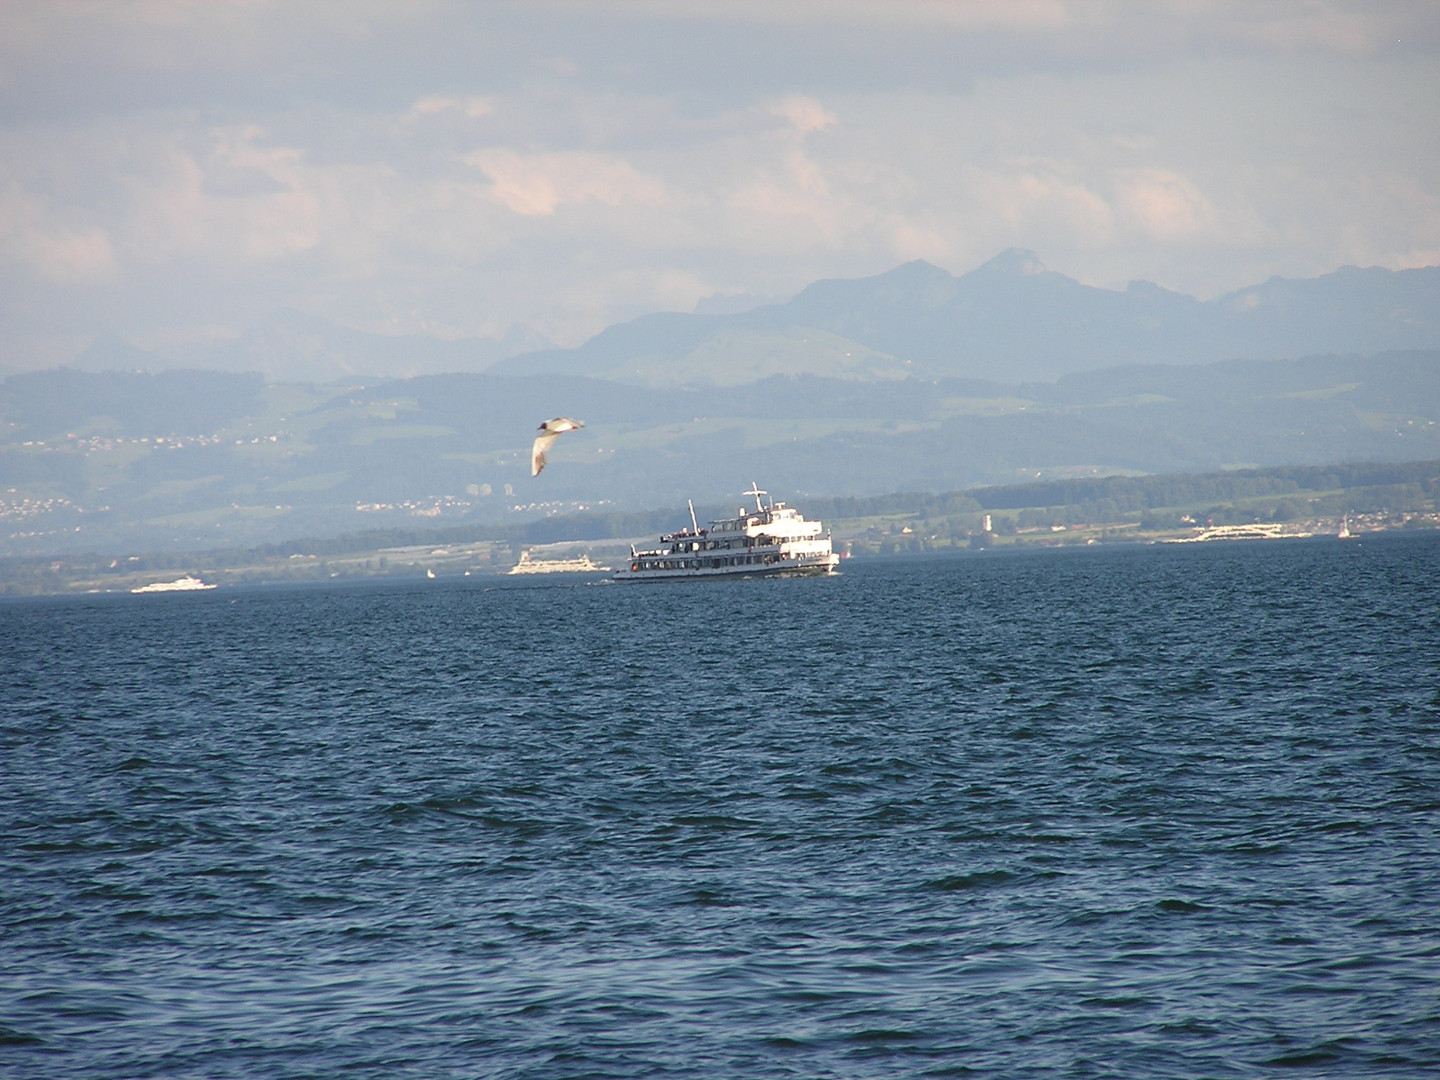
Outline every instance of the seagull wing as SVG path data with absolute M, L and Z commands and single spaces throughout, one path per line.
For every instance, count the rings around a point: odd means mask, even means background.
M 559 436 L 559 432 L 538 435 L 532 445 L 532 476 L 538 476 L 547 463 L 546 452 Z

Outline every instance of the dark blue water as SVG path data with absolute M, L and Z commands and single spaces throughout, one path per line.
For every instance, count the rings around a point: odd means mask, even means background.
M 1206 545 L 848 564 L 841 578 L 635 586 L 466 583 L 27 601 L 0 604 L 0 1070 L 6 1077 L 1240 1077 L 1257 1076 L 1416 1077 L 1440 1071 L 1440 537 Z

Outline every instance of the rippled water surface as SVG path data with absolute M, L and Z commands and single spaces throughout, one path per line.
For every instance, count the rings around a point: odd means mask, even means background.
M 853 563 L 836 579 L 627 586 L 526 581 L 31 600 L 0 604 L 0 1074 L 17 1077 L 1043 1077 L 1422 1076 L 1440 1071 L 1440 539 L 1434 537 L 1212 545 Z

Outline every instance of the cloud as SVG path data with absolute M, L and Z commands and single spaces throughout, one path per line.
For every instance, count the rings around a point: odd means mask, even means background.
M 1215 211 L 1192 182 L 1172 171 L 1155 168 L 1122 171 L 1117 178 L 1118 208 L 1122 216 L 1153 238 L 1163 241 L 1184 239 L 1199 236 L 1214 222 Z
M 496 334 L 517 320 L 568 343 L 638 310 L 684 308 L 710 293 L 788 294 L 817 278 L 873 274 L 915 257 L 963 272 L 1011 245 L 1035 249 L 1051 267 L 1098 284 L 1139 277 L 1209 296 L 1277 274 L 1319 274 L 1347 262 L 1411 267 L 1440 251 L 1440 160 L 1429 102 L 1440 99 L 1440 8 L 1430 5 L 1161 0 L 1157 3 L 723 0 L 357 4 L 117 3 L 0 4 L 0 343 L 13 363 L 27 363 L 17 341 L 100 332 L 174 342 L 191 326 L 213 336 L 285 305 L 353 325 Z
M 965 168 L 961 173 L 961 183 L 967 205 L 984 208 L 984 215 L 1012 236 L 1018 244 L 991 243 L 993 247 L 1028 246 L 1019 242 L 1025 233 L 1047 234 L 1069 245 L 1107 241 L 1114 233 L 1114 210 L 1102 193 L 1080 175 L 1082 169 L 1076 163 L 1060 160 L 1022 158 L 1010 161 L 1003 160 Z
M 870 0 L 828 0 L 823 6 L 794 0 L 690 0 L 681 4 L 670 0 L 613 0 L 607 6 L 613 14 L 629 19 L 699 22 L 786 23 L 837 22 L 868 26 L 944 27 L 970 29 L 1001 27 L 1033 29 L 1062 27 L 1083 13 L 1088 5 L 1060 0 L 911 0 L 878 4 Z M 575 11 L 596 6 L 579 0 L 541 0 L 538 6 Z
M 488 98 L 476 96 L 458 97 L 439 95 L 428 95 L 415 102 L 410 111 L 413 117 L 423 117 L 452 112 L 474 119 L 478 119 L 490 115 L 494 110 L 494 105 Z
M 626 161 L 609 155 L 581 152 L 529 154 L 506 148 L 491 148 L 466 154 L 462 159 L 485 175 L 492 184 L 492 199 L 521 216 L 546 216 L 554 214 L 561 206 L 597 202 L 614 206 L 626 201 L 646 203 L 662 201 L 665 196 L 665 186 L 658 181 L 643 175 Z
M 795 132 L 804 135 L 823 130 L 836 124 L 836 117 L 813 98 L 794 94 L 772 105 L 770 111 L 775 115 L 781 117 L 790 123 Z
M 116 259 L 111 238 L 103 228 L 68 225 L 56 220 L 42 201 L 28 194 L 12 183 L 0 195 L 0 259 L 51 285 L 68 286 L 108 278 L 115 273 Z

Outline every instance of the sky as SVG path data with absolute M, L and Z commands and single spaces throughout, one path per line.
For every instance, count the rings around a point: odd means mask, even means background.
M 1117 287 L 1138 278 L 1207 299 L 1276 276 L 1313 277 L 1347 264 L 1401 269 L 1440 264 L 1440 4 L 1419 0 L 1149 0 L 538 0 L 462 3 L 439 0 L 13 0 L 0 6 L 0 374 L 67 363 L 103 333 L 182 359 L 290 309 L 370 332 L 458 338 L 528 333 L 571 346 L 612 323 L 654 310 L 690 311 L 706 296 L 787 297 L 816 279 L 870 276 L 918 258 L 962 274 L 1011 246 L 1032 249 L 1048 267 L 1093 285 Z

